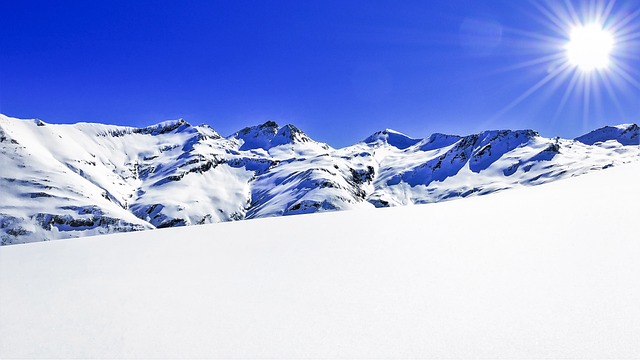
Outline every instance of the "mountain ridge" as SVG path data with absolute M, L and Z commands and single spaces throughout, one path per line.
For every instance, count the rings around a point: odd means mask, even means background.
M 429 203 L 474 195 L 481 195 L 519 186 L 532 185 L 638 160 L 640 147 L 629 143 L 638 138 L 638 125 L 630 124 L 600 128 L 575 139 L 545 138 L 533 130 L 491 130 L 465 136 L 436 134 L 418 140 L 391 129 L 382 130 L 353 145 L 336 149 L 314 140 L 292 124 L 281 126 L 272 121 L 242 129 L 224 138 L 208 125 L 193 126 L 181 118 L 141 128 L 89 123 L 63 125 L 46 123 L 38 119 L 22 120 L 0 115 L 0 184 L 4 201 L 0 206 L 0 242 L 7 244 L 119 232 L 326 211 Z

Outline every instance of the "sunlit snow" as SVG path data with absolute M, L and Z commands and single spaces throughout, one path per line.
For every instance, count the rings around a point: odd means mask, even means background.
M 640 358 L 640 248 L 638 218 L 640 163 L 636 162 L 540 186 L 522 188 L 480 197 L 425 205 L 261 219 L 0 247 L 0 358 L 472 358 Z
M 0 115 L 0 244 L 4 245 L 111 233 L 319 212 L 429 203 L 496 192 L 502 190 L 540 184 L 640 160 L 639 127 L 634 124 L 600 128 L 575 140 L 543 137 L 533 130 L 491 130 L 465 136 L 433 134 L 423 139 L 416 139 L 390 129 L 377 132 L 354 145 L 338 149 L 312 139 L 293 125 L 280 126 L 272 121 L 243 129 L 225 138 L 207 125 L 194 126 L 181 119 L 141 128 L 85 123 L 66 125 L 48 124 L 40 120 L 21 120 Z

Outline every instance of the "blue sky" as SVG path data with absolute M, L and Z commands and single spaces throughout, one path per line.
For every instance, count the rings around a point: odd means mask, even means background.
M 39 118 L 52 123 L 95 122 L 139 126 L 182 117 L 193 124 L 208 123 L 225 136 L 245 126 L 270 120 L 297 125 L 313 138 L 339 147 L 351 144 L 382 128 L 393 128 L 419 138 L 435 132 L 467 134 L 487 129 L 532 128 L 547 136 L 573 137 L 602 125 L 640 121 L 640 2 L 617 0 L 602 26 L 614 28 L 620 40 L 612 55 L 617 67 L 598 72 L 588 85 L 582 80 L 571 86 L 573 67 L 553 76 L 563 59 L 545 60 L 558 54 L 568 39 L 571 19 L 587 22 L 608 5 L 608 1 L 572 1 L 569 7 L 558 2 L 449 0 L 445 1 L 144 1 L 0 1 L 0 112 L 13 117 Z

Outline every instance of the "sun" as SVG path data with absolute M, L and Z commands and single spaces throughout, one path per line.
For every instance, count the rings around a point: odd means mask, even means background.
M 594 70 L 602 70 L 608 68 L 610 61 L 610 56 L 614 46 L 614 40 L 613 35 L 598 24 L 593 23 L 591 24 L 577 26 L 572 29 L 570 35 L 570 39 L 566 46 L 566 54 L 569 62 L 584 72 L 590 72 Z
M 539 27 L 530 29 L 513 27 L 506 29 L 502 37 L 510 41 L 515 59 L 522 58 L 496 70 L 500 72 L 521 71 L 526 69 L 532 78 L 531 85 L 516 95 L 488 121 L 494 121 L 510 112 L 523 102 L 544 101 L 539 107 L 551 106 L 549 100 L 557 104 L 555 112 L 548 120 L 554 122 L 564 118 L 575 118 L 578 113 L 582 114 L 583 127 L 587 128 L 589 120 L 597 117 L 610 116 L 611 107 L 615 107 L 620 118 L 629 118 L 628 110 L 623 109 L 623 101 L 635 103 L 640 86 L 640 68 L 636 65 L 640 58 L 640 12 L 636 5 L 635 10 L 623 4 L 626 0 L 529 0 L 523 9 Z

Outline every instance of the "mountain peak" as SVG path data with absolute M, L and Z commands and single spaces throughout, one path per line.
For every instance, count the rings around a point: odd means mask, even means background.
M 539 135 L 536 131 L 528 129 L 524 130 L 488 130 L 475 134 L 473 134 L 462 137 L 455 147 L 457 149 L 466 149 L 481 148 L 487 146 L 495 146 L 500 143 L 509 150 L 526 143 Z
M 636 124 L 619 124 L 621 125 L 609 126 L 605 126 L 578 137 L 574 139 L 588 145 L 592 145 L 598 142 L 604 142 L 610 140 L 614 140 L 623 145 L 640 145 L 640 127 Z
M 269 120 L 264 123 L 258 126 L 261 128 L 279 128 L 279 126 L 275 121 Z
M 451 135 L 440 133 L 434 133 L 427 138 L 421 141 L 420 150 L 423 151 L 427 151 L 449 146 L 460 140 L 463 137 L 456 135 Z
M 266 150 L 279 145 L 314 141 L 302 131 L 293 125 L 288 124 L 281 127 L 274 121 L 270 120 L 260 125 L 244 128 L 230 136 L 243 141 L 240 150 L 247 150 L 260 148 Z
M 373 145 L 376 144 L 388 144 L 402 150 L 414 145 L 420 141 L 419 139 L 415 139 L 395 130 L 387 128 L 383 130 L 375 132 L 375 133 L 365 139 L 364 142 L 365 143 Z
M 143 134 L 158 135 L 167 133 L 172 132 L 180 132 L 192 127 L 188 122 L 181 118 L 177 120 L 170 120 L 166 121 L 153 125 L 147 127 L 134 130 L 134 132 Z

